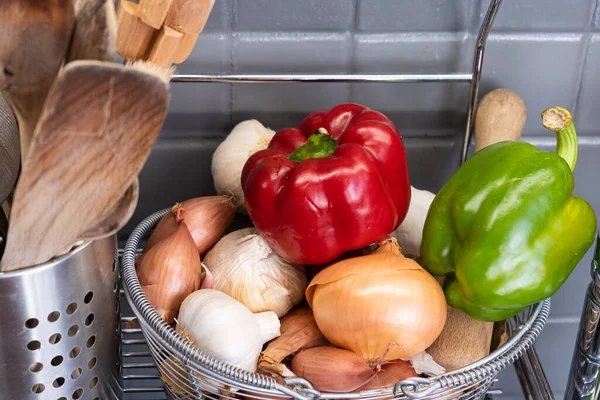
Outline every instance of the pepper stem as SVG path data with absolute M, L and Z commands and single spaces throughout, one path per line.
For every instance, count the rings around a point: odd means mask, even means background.
M 568 110 L 560 107 L 553 107 L 545 110 L 542 114 L 542 123 L 545 128 L 556 132 L 557 138 L 556 152 L 566 161 L 572 171 L 574 170 L 576 164 L 578 152 L 578 146 L 575 126 L 572 120 L 572 117 Z
M 323 158 L 332 155 L 339 145 L 334 138 L 330 136 L 326 129 L 320 127 L 316 132 L 311 135 L 303 145 L 298 148 L 288 156 L 288 159 L 299 163 L 305 160 L 313 158 Z

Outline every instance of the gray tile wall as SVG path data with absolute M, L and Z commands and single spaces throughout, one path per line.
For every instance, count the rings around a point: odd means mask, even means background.
M 488 3 L 473 0 L 217 0 L 206 29 L 189 59 L 177 69 L 182 73 L 243 73 L 278 72 L 337 73 L 466 72 L 470 70 L 475 35 Z M 412 184 L 436 192 L 456 168 L 464 125 L 468 84 L 337 84 L 275 85 L 175 84 L 172 88 L 173 95 L 169 115 L 160 138 L 141 176 L 141 200 L 133 220 L 123 232 L 123 236 L 146 215 L 180 200 L 213 192 L 210 165 L 211 153 L 236 122 L 253 117 L 275 129 L 294 125 L 310 111 L 348 101 L 360 102 L 389 114 L 399 127 L 407 144 Z M 600 212 L 600 194 L 597 171 L 600 167 L 600 84 L 600 9 L 596 0 L 505 0 L 498 14 L 485 56 L 481 93 L 497 87 L 506 87 L 519 93 L 527 104 L 529 117 L 524 133 L 525 139 L 551 151 L 554 145 L 553 136 L 540 127 L 539 114 L 547 106 L 562 105 L 573 111 L 580 135 L 580 152 L 576 172 L 576 193 L 584 197 Z M 553 300 L 551 318 L 537 345 L 548 376 L 558 398 L 562 397 L 585 289 L 589 281 L 589 253 Z M 514 373 L 509 368 L 502 376 L 501 383 L 506 399 L 523 398 Z

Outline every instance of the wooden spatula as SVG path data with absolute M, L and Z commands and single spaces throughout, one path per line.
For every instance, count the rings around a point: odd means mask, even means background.
M 0 264 L 0 270 L 8 271 L 45 262 L 71 246 L 83 235 L 107 218 L 138 175 L 156 139 L 166 115 L 169 99 L 169 86 L 170 72 L 141 62 L 128 66 L 96 61 L 78 61 L 65 65 L 50 92 L 34 136 L 29 157 L 26 161 L 15 193 L 6 250 Z
M 0 87 L 13 107 L 18 120 L 21 146 L 21 158 L 25 161 L 31 138 L 49 89 L 59 70 L 66 55 L 71 37 L 74 20 L 73 0 L 50 0 L 46 1 L 32 0 L 10 1 L 0 1 Z

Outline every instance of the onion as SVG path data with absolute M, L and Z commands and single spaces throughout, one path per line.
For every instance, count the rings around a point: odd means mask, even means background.
M 395 239 L 391 238 L 383 242 L 376 251 L 368 255 L 342 260 L 328 267 L 315 276 L 306 290 L 306 296 L 320 331 L 333 345 L 350 350 L 359 355 L 371 366 L 383 365 L 385 361 L 407 358 L 424 350 L 441 334 L 446 320 L 446 303 L 443 291 L 435 279 L 414 261 L 402 255 Z
M 220 238 L 231 223 L 235 213 L 235 209 L 230 196 L 208 196 L 195 198 L 177 204 L 172 208 L 171 212 L 165 215 L 157 225 L 148 241 L 146 248 L 148 250 L 156 244 L 176 230 L 180 222 L 185 222 L 187 226 L 199 253 L 202 254 L 211 248 Z
M 148 300 L 157 310 L 158 314 L 167 322 L 171 323 L 177 315 L 180 307 L 186 297 L 200 287 L 202 271 L 200 257 L 191 235 L 185 223 L 181 223 L 173 233 L 163 240 L 157 243 L 140 258 L 137 263 L 137 273 L 139 281 Z
M 292 369 L 295 374 L 310 381 L 317 390 L 329 392 L 347 392 L 355 390 L 369 382 L 375 376 L 375 372 L 367 365 L 361 357 L 347 350 L 324 346 L 320 346 L 302 351 L 295 355 L 292 361 Z

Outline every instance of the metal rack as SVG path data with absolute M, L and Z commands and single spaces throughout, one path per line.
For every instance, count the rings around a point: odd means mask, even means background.
M 467 73 L 421 74 L 210 74 L 176 75 L 172 76 L 172 82 L 191 83 L 226 83 L 249 84 L 304 83 L 329 83 L 333 82 L 348 83 L 368 82 L 377 83 L 424 83 L 428 82 L 463 83 L 470 83 L 467 110 L 467 117 L 460 158 L 461 165 L 467 158 L 472 136 L 483 64 L 483 59 L 487 38 L 502 0 L 491 0 L 477 36 L 472 67 L 472 71 Z M 135 319 L 121 291 L 120 299 L 121 309 L 120 338 L 121 339 L 119 373 L 117 380 L 122 400 L 140 399 L 149 400 L 166 399 L 159 373 L 151 359 L 150 352 L 141 333 L 140 328 L 133 326 Z M 554 399 L 553 395 L 535 351 L 531 348 L 524 357 L 515 364 L 524 392 L 528 399 Z M 501 390 L 495 389 L 488 392 L 489 396 L 501 394 Z

